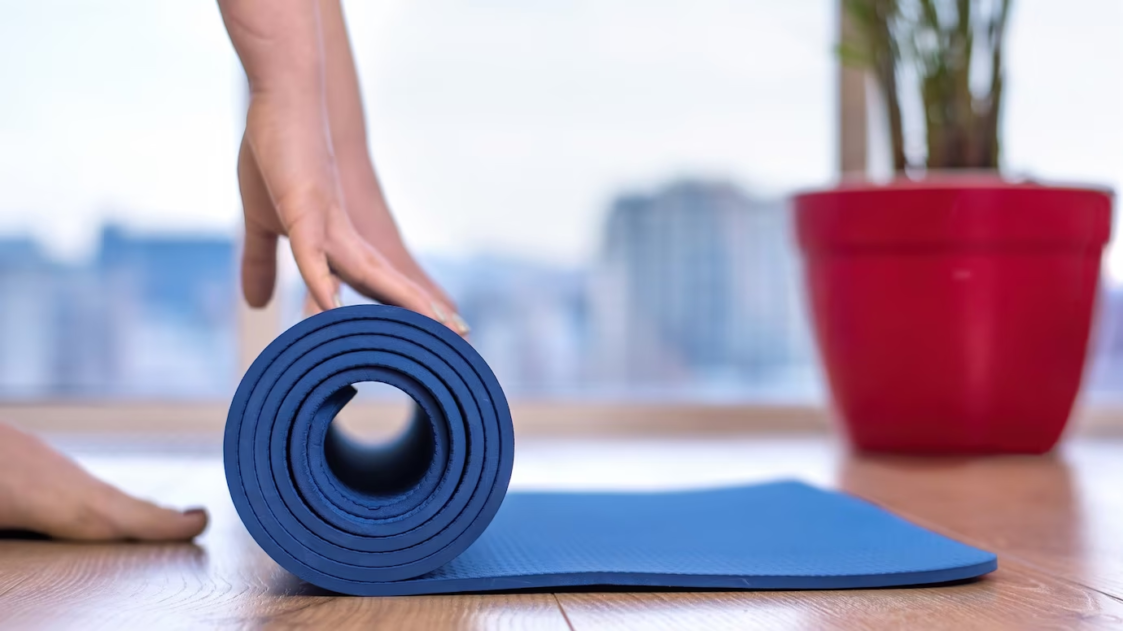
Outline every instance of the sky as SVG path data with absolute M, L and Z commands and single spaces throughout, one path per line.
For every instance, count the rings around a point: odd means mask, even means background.
M 687 176 L 729 179 L 765 197 L 830 183 L 835 174 L 834 2 L 826 0 L 454 0 L 371 0 L 345 2 L 367 107 L 373 156 L 408 243 L 421 252 L 451 257 L 488 252 L 578 266 L 597 250 L 606 209 L 614 195 Z M 2 0 L 0 31 L 0 235 L 32 234 L 62 257 L 87 254 L 103 221 L 119 221 L 140 230 L 237 231 L 239 207 L 233 166 L 244 108 L 243 78 L 213 2 L 99 2 Z M 1116 0 L 1016 0 L 1011 32 L 1004 144 L 1007 171 L 1056 180 L 1123 186 L 1123 5 Z M 1111 257 L 1114 276 L 1123 281 L 1123 249 Z

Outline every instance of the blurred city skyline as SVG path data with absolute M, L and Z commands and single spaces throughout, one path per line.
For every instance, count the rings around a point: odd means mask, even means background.
M 53 259 L 33 239 L 0 237 L 0 397 L 72 397 L 88 398 L 154 396 L 191 398 L 226 395 L 236 377 L 235 245 L 231 238 L 164 234 L 134 235 L 112 225 L 102 228 L 96 253 L 88 260 L 75 263 Z
M 820 401 L 825 393 L 803 300 L 803 284 L 786 201 L 756 197 L 728 181 L 681 179 L 650 189 L 621 191 L 605 210 L 595 260 L 585 267 L 556 266 L 503 255 L 425 258 L 423 264 L 454 298 L 473 327 L 473 341 L 511 396 L 724 401 Z M 136 232 L 105 225 L 95 255 L 82 262 L 55 261 L 31 238 L 0 238 L 0 395 L 9 398 L 70 397 L 225 398 L 237 383 L 237 245 L 232 237 Z M 1085 381 L 1094 397 L 1123 399 L 1123 287 L 1105 293 Z M 304 290 L 298 276 L 288 278 L 279 293 L 285 327 L 301 319 Z M 366 301 L 353 292 L 345 293 L 346 303 Z
M 818 391 L 808 339 L 798 301 L 798 280 L 785 203 L 755 199 L 728 182 L 679 180 L 653 190 L 621 192 L 606 211 L 596 262 L 583 268 L 553 266 L 500 255 L 466 258 L 427 258 L 423 264 L 454 297 L 474 330 L 473 341 L 513 396 L 637 396 L 735 398 L 802 396 Z M 226 396 L 235 384 L 237 274 L 236 245 L 231 238 L 170 233 L 134 233 L 116 226 L 103 227 L 94 257 L 77 263 L 53 260 L 33 239 L 0 239 L 0 393 L 9 396 Z M 299 320 L 305 291 L 298 276 L 283 283 L 278 294 L 286 327 Z M 366 300 L 349 291 L 346 302 Z

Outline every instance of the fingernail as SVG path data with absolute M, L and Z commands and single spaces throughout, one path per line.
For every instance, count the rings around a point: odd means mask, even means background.
M 335 308 L 339 308 L 343 306 L 343 304 L 339 292 L 336 292 L 333 296 L 333 304 Z
M 183 515 L 187 516 L 191 516 L 201 514 L 205 514 L 205 509 L 200 507 L 190 508 L 182 511 Z
M 431 302 L 431 308 L 435 315 L 437 320 L 443 324 L 447 324 L 448 319 L 442 307 L 436 302 Z
M 470 326 L 467 323 L 457 312 L 452 315 L 452 321 L 455 328 L 460 335 L 465 336 L 469 334 L 471 330 Z

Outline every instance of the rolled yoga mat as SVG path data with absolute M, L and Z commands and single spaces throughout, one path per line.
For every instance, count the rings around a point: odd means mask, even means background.
M 637 493 L 507 493 L 514 455 L 514 434 L 508 405 L 496 377 L 471 345 L 435 321 L 399 308 L 367 305 L 339 308 L 307 319 L 282 334 L 255 361 L 243 379 L 232 402 L 225 431 L 224 460 L 228 485 L 238 513 L 256 542 L 283 568 L 318 587 L 353 595 L 397 595 L 603 585 L 690 588 L 793 589 L 877 587 L 935 583 L 977 577 L 996 569 L 995 556 L 920 528 L 860 500 L 793 482 L 687 492 Z M 384 382 L 405 392 L 418 403 L 411 427 L 394 443 L 376 448 L 355 444 L 333 428 L 332 420 L 354 394 L 353 383 Z

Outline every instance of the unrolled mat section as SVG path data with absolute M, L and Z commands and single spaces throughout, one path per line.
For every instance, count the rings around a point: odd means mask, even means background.
M 257 543 L 284 568 L 314 585 L 350 595 L 394 595 L 606 585 L 663 587 L 781 589 L 869 587 L 934 583 L 975 577 L 996 569 L 995 556 L 920 528 L 860 500 L 792 482 L 723 489 L 661 493 L 507 493 L 513 464 L 514 438 L 509 406 L 494 374 L 470 344 L 439 323 L 409 311 L 379 304 L 339 308 L 308 318 L 282 334 L 255 361 L 243 379 L 232 402 L 225 431 L 224 460 L 228 485 L 238 514 Z M 389 445 L 367 446 L 351 441 L 331 423 L 362 382 L 382 382 L 401 389 L 417 403 L 410 427 Z

